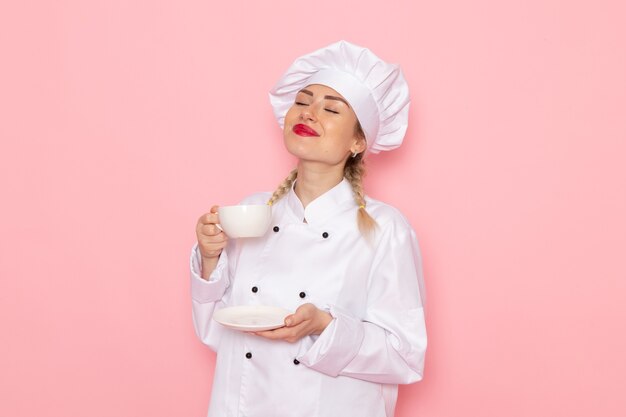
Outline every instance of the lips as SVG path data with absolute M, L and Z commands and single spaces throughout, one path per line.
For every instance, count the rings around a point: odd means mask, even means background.
M 319 135 L 316 131 L 309 127 L 303 124 L 297 124 L 292 128 L 293 132 L 300 136 L 319 136 Z

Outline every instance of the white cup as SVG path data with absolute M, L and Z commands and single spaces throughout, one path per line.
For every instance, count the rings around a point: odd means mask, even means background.
M 262 205 L 246 205 L 222 206 L 218 208 L 219 219 L 220 223 L 219 226 L 226 234 L 229 238 L 256 237 L 264 236 L 271 223 L 271 206 L 264 204 Z

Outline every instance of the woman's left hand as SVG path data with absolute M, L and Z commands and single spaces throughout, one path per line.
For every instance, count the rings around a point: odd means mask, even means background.
M 290 315 L 285 318 L 285 327 L 268 331 L 254 332 L 254 334 L 265 338 L 277 340 L 282 340 L 293 343 L 308 335 L 319 335 L 328 325 L 334 318 L 327 312 L 319 309 L 309 302 L 298 307 L 295 313 Z

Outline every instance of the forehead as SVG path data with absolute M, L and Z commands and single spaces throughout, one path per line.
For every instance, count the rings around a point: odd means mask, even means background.
M 316 95 L 330 95 L 340 97 L 345 99 L 342 95 L 332 88 L 328 86 L 320 84 L 310 84 L 303 88 L 312 92 Z
M 311 84 L 306 87 L 300 90 L 299 93 L 308 95 L 314 97 L 319 97 L 325 100 L 331 100 L 339 102 L 342 102 L 351 109 L 351 107 L 348 101 L 340 94 L 335 90 L 325 85 L 319 84 Z

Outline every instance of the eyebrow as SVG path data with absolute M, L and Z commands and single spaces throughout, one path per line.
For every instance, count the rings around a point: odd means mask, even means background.
M 340 97 L 328 95 L 325 95 L 324 98 L 325 99 L 337 100 L 342 102 L 346 104 L 349 108 L 350 107 L 349 103 L 344 99 Z M 310 91 L 306 89 L 302 89 L 298 92 L 301 92 L 311 96 L 313 96 L 313 93 Z

